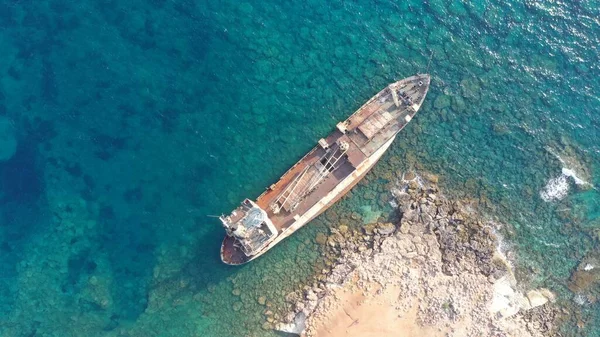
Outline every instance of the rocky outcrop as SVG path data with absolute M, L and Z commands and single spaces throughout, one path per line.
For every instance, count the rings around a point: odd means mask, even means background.
M 337 304 L 333 290 L 351 283 L 366 294 L 375 287 L 399 287 L 401 295 L 394 304 L 401 315 L 418 302 L 418 323 L 425 326 L 440 326 L 447 330 L 449 336 L 496 336 L 500 330 L 504 335 L 541 336 L 546 323 L 542 324 L 533 316 L 528 317 L 530 324 L 524 321 L 520 311 L 542 306 L 554 299 L 552 293 L 545 289 L 528 291 L 525 295 L 518 291 L 508 263 L 497 249 L 498 240 L 495 234 L 496 223 L 482 219 L 467 202 L 449 201 L 438 191 L 436 176 L 428 175 L 423 179 L 413 174 L 406 174 L 399 186 L 392 191 L 400 216 L 400 222 L 368 224 L 359 229 L 333 228 L 325 244 L 325 260 L 332 261 L 316 278 L 319 282 L 290 294 L 286 298 L 293 308 L 280 327 L 290 323 L 300 315 L 307 317 L 305 335 L 313 336 L 320 321 Z M 458 328 L 457 322 L 472 322 L 466 329 Z
M 600 249 L 596 249 L 589 252 L 588 255 L 583 258 L 577 267 L 572 273 L 568 285 L 569 289 L 576 294 L 575 301 L 580 304 L 592 303 L 596 303 L 600 297 Z

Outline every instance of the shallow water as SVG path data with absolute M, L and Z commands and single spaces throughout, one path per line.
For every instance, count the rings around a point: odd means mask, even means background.
M 0 115 L 12 125 L 0 139 L 0 173 L 0 331 L 3 336 L 264 336 L 262 295 L 272 308 L 282 305 L 284 295 L 321 268 L 315 235 L 338 223 L 359 226 L 363 219 L 390 212 L 388 191 L 399 170 L 422 169 L 440 174 L 447 193 L 477 198 L 483 207 L 508 225 L 503 236 L 516 253 L 520 280 L 555 290 L 585 323 L 584 331 L 568 326 L 566 331 L 598 335 L 600 314 L 597 304 L 574 304 L 575 294 L 565 287 L 570 274 L 583 256 L 599 249 L 600 195 L 595 188 L 578 185 L 572 176 L 564 176 L 564 197 L 544 200 L 540 193 L 566 169 L 593 186 L 599 186 L 600 12 L 598 2 L 518 2 L 482 1 L 477 5 L 460 2 L 308 1 L 302 3 L 193 1 L 43 1 L 7 0 L 0 4 Z M 388 83 L 426 70 L 431 53 L 432 88 L 418 116 L 401 134 L 377 167 L 347 198 L 265 256 L 246 266 L 230 269 L 219 262 L 218 251 L 223 233 L 213 215 L 230 211 L 241 199 L 257 195 L 342 120 Z M 11 157 L 11 138 L 19 144 Z

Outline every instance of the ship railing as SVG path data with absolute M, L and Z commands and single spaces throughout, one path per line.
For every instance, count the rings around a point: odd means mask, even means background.
M 328 174 L 339 167 L 339 162 L 349 148 L 347 144 L 342 149 L 339 145 L 327 152 L 313 164 L 306 167 L 292 182 L 271 205 L 272 210 L 276 215 L 280 212 L 282 208 L 289 212 L 294 211 L 303 199 L 323 181 Z
M 309 194 L 321 183 L 322 183 L 329 174 L 337 169 L 340 165 L 340 162 L 350 147 L 346 146 L 339 146 L 333 150 L 327 153 L 318 161 L 313 166 L 312 174 L 299 192 L 295 194 L 294 198 L 289 200 L 289 205 L 288 209 L 292 211 L 296 209 L 303 199 Z
M 277 199 L 273 202 L 272 207 L 273 212 L 276 214 L 280 212 L 281 208 L 283 208 L 288 199 L 294 195 L 295 195 L 295 191 L 299 184 L 301 180 L 306 174 L 309 170 L 310 166 L 307 166 L 292 182 L 281 194 Z

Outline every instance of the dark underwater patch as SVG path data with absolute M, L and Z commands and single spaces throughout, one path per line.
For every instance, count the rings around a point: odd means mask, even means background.
M 149 283 L 152 277 L 152 273 L 155 263 L 154 250 L 156 246 L 156 240 L 152 227 L 147 223 L 132 218 L 125 220 L 104 218 L 101 222 L 102 226 L 102 234 L 100 238 L 100 249 L 108 253 L 113 280 L 112 295 L 114 302 L 113 312 L 119 317 L 129 320 L 135 320 L 145 309 Z
M 126 138 L 122 137 L 112 136 L 92 130 L 92 134 L 95 136 L 92 136 L 92 140 L 97 149 L 95 153 L 97 157 L 105 161 L 111 159 L 117 152 L 125 149 L 126 143 Z
M 49 61 L 45 60 L 43 63 L 42 82 L 42 96 L 46 101 L 51 102 L 55 102 L 58 95 L 58 88 L 56 82 L 56 76 L 52 65 Z
M 12 286 L 18 276 L 17 265 L 23 257 L 23 248 L 29 241 L 30 237 L 36 233 L 46 222 L 47 214 L 44 213 L 45 207 L 45 201 L 43 197 L 45 188 L 43 165 L 39 165 L 36 144 L 29 139 L 21 140 L 14 156 L 7 161 L 0 163 L 0 306 L 0 316 L 12 309 L 16 294 Z
M 79 252 L 71 257 L 68 261 L 68 272 L 67 277 L 62 287 L 62 291 L 65 293 L 71 293 L 77 291 L 81 281 L 85 282 L 89 277 L 97 268 L 97 264 L 94 262 L 89 250 L 86 249 Z M 72 245 L 77 242 L 71 242 Z
M 184 176 L 181 178 L 188 182 L 184 187 L 185 189 L 184 194 L 188 202 L 192 205 L 199 207 L 205 205 L 207 196 L 203 188 L 205 182 L 210 181 L 210 178 L 214 173 L 215 168 L 209 164 L 203 163 L 199 163 L 188 169 Z
M 42 119 L 38 117 L 34 117 L 33 119 L 26 119 L 24 122 L 24 128 L 27 134 L 27 140 L 34 143 L 41 144 L 45 143 L 53 139 L 57 134 L 55 123 L 49 120 Z
M 173 109 L 165 109 L 158 114 L 158 119 L 159 119 L 162 131 L 166 133 L 171 133 L 174 131 L 177 124 L 177 120 L 179 116 L 179 112 L 177 110 Z
M 14 12 L 13 7 L 11 7 L 8 3 L 4 2 L 3 2 L 1 3 L 0 4 L 0 27 L 4 28 L 9 27 L 15 24 Z
M 72 176 L 75 177 L 79 177 L 81 176 L 83 172 L 80 164 L 78 163 L 69 163 L 71 164 L 66 164 L 64 169 Z
M 23 141 L 17 148 L 15 155 L 8 161 L 0 164 L 0 189 L 2 193 L 0 196 L 0 204 L 11 202 L 30 204 L 38 200 L 43 192 L 45 187 L 43 172 L 37 162 L 37 152 L 34 145 Z
M 130 204 L 139 202 L 141 201 L 143 197 L 143 193 L 142 188 L 139 186 L 125 191 L 123 196 L 125 201 Z

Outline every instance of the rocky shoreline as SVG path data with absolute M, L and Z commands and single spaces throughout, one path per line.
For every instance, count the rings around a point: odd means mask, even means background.
M 554 295 L 547 289 L 521 291 L 517 285 L 509 263 L 499 249 L 499 239 L 495 233 L 498 225 L 482 217 L 468 201 L 448 200 L 439 190 L 437 176 L 430 174 L 417 175 L 410 172 L 404 174 L 397 187 L 391 190 L 400 219 L 397 223 L 382 223 L 368 224 L 359 229 L 351 229 L 343 225 L 331 229 L 330 236 L 320 234 L 315 240 L 325 246 L 323 254 L 328 266 L 315 278 L 315 282 L 287 295 L 286 300 L 292 309 L 281 322 L 269 321 L 265 327 L 308 336 L 359 336 L 374 333 L 385 334 L 385 324 L 414 335 L 423 334 L 445 336 L 547 336 L 553 334 L 559 310 L 547 303 L 554 301 Z M 380 317 L 372 317 L 374 312 Z

